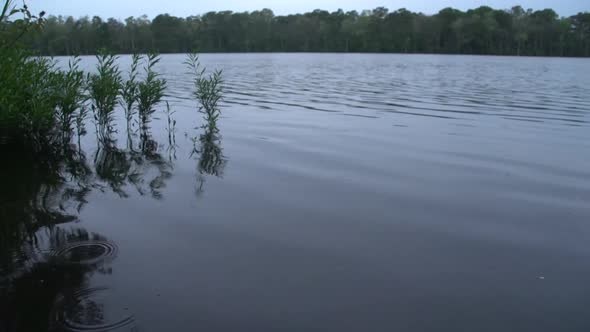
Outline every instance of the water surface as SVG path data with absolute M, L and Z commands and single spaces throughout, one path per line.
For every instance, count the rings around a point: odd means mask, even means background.
M 197 139 L 205 133 L 181 55 L 164 55 L 159 69 L 169 82 L 168 99 L 178 125 L 170 136 L 162 104 L 147 140 L 128 134 L 120 111 L 116 149 L 98 149 L 92 125 L 71 162 L 61 166 L 58 178 L 37 172 L 31 161 L 7 158 L 2 164 L 2 219 L 34 220 L 28 230 L 36 234 L 36 242 L 3 246 L 0 284 L 3 288 L 0 331 L 15 329 L 15 320 L 47 319 L 57 330 L 152 331 L 590 331 L 590 60 L 584 59 L 401 55 L 272 54 L 228 55 L 202 55 L 202 62 L 210 68 L 223 68 L 226 82 L 219 138 L 207 143 Z M 83 65 L 91 69 L 95 60 L 83 57 Z M 122 57 L 122 69 L 131 61 Z

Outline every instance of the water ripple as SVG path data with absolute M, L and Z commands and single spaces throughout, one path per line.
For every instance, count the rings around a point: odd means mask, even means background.
M 82 289 L 66 296 L 60 297 L 57 302 L 57 310 L 53 317 L 55 325 L 59 326 L 61 330 L 74 332 L 89 331 L 103 332 L 118 331 L 137 331 L 135 318 L 132 314 L 128 313 L 128 309 L 122 306 L 114 307 L 114 304 L 118 302 L 113 291 L 105 287 L 96 287 L 94 288 Z
M 264 70 L 253 72 L 247 63 L 232 62 L 227 64 L 227 102 L 275 110 L 288 106 L 304 110 L 353 113 L 345 109 L 365 109 L 363 116 L 378 117 L 378 112 L 389 112 L 402 110 L 401 114 L 450 118 L 436 113 L 455 113 L 477 117 L 485 116 L 510 121 L 525 121 L 586 124 L 590 106 L 590 91 L 588 79 L 563 75 L 564 66 L 581 66 L 572 70 L 583 71 L 584 62 L 553 62 L 539 67 L 537 60 L 510 65 L 511 61 L 499 63 L 492 57 L 488 63 L 484 58 L 475 60 L 469 59 L 467 64 L 454 57 L 417 57 L 375 56 L 370 64 L 361 56 L 349 55 L 338 59 L 347 61 L 337 61 L 327 56 L 309 56 L 309 62 L 302 60 L 289 63 L 289 57 L 273 59 Z

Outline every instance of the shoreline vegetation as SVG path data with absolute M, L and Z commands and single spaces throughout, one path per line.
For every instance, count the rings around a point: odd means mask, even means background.
M 157 111 L 161 111 L 166 97 L 167 83 L 155 69 L 161 58 L 156 52 L 134 53 L 129 70 L 119 67 L 119 57 L 112 52 L 102 49 L 97 51 L 95 73 L 87 73 L 80 69 L 78 56 L 70 59 L 67 68 L 61 70 L 53 59 L 39 56 L 22 42 L 28 37 L 33 36 L 44 30 L 47 23 L 44 11 L 37 15 L 30 12 L 26 4 L 19 7 L 11 0 L 5 0 L 0 12 L 0 108 L 0 147 L 15 144 L 34 154 L 67 147 L 73 140 L 87 134 L 87 125 L 92 121 L 96 130 L 97 142 L 107 147 L 113 143 L 112 134 L 118 132 L 115 123 L 116 113 L 124 113 L 128 132 L 137 124 L 141 137 L 146 137 L 153 114 Z M 218 104 L 222 97 L 222 71 L 216 71 L 209 76 L 207 70 L 200 65 L 197 53 L 187 53 L 187 60 L 184 64 L 194 78 L 194 98 L 199 102 L 198 111 L 205 113 L 206 128 L 213 132 L 218 132 L 216 123 L 220 113 Z M 168 124 L 175 123 L 168 105 Z
M 176 158 L 176 121 L 167 99 L 167 82 L 158 71 L 159 54 L 151 52 L 133 54 L 131 66 L 123 69 L 114 52 L 101 49 L 97 51 L 95 71 L 87 72 L 81 69 L 79 57 L 72 57 L 64 68 L 57 65 L 55 60 L 39 56 L 22 41 L 44 30 L 47 22 L 44 12 L 33 14 L 21 1 L 5 0 L 0 2 L 0 152 L 8 159 L 0 166 L 0 174 L 4 175 L 0 198 L 0 330 L 53 331 L 55 324 L 64 324 L 67 318 L 55 316 L 54 307 L 58 301 L 78 306 L 77 298 L 69 290 L 83 287 L 88 274 L 94 271 L 101 272 L 102 264 L 64 264 L 57 258 L 41 255 L 47 244 L 52 250 L 70 242 L 91 248 L 90 242 L 111 245 L 106 238 L 79 228 L 68 229 L 65 225 L 75 223 L 91 192 L 110 190 L 122 198 L 128 197 L 127 190 L 136 190 L 139 195 L 148 195 L 155 199 L 162 199 L 162 189 L 172 176 L 173 162 Z M 221 114 L 220 104 L 223 92 L 223 78 L 220 70 L 210 72 L 200 65 L 197 53 L 188 53 L 184 65 L 193 80 L 192 89 L 196 114 L 203 114 L 203 120 L 195 123 L 195 132 L 190 133 L 194 146 L 191 158 L 198 160 L 195 194 L 200 196 L 204 192 L 205 175 L 221 176 L 227 162 L 221 147 L 221 135 L 217 122 Z M 159 143 L 150 133 L 152 120 L 157 120 L 157 115 L 166 115 L 168 142 L 168 159 L 158 150 Z M 89 150 L 82 147 L 81 136 L 96 135 L 96 148 L 93 159 L 88 154 Z M 89 325 L 95 330 L 94 320 Z M 127 135 L 117 135 L 123 130 Z
M 129 17 L 122 21 L 113 18 L 48 16 L 43 28 L 20 39 L 20 43 L 41 55 L 93 55 L 103 48 L 117 54 L 156 53 L 188 53 L 197 49 L 202 53 L 285 52 L 378 53 L 410 53 L 588 57 L 590 53 L 590 12 L 579 13 L 569 17 L 560 17 L 553 9 L 533 10 L 516 6 L 509 9 L 497 9 L 484 6 L 465 11 L 446 7 L 433 15 L 412 12 L 405 9 L 392 11 L 383 7 L 357 12 L 315 10 L 304 14 L 278 16 L 268 9 L 240 13 L 229 11 L 213 12 L 184 18 L 163 14 L 150 20 L 147 16 Z

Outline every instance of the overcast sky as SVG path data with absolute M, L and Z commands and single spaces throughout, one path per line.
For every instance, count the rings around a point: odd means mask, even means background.
M 140 16 L 146 13 L 151 19 L 162 12 L 183 17 L 204 13 L 210 11 L 230 10 L 239 12 L 244 11 L 250 11 L 265 8 L 270 8 L 277 14 L 301 13 L 311 11 L 317 8 L 332 11 L 341 8 L 346 11 L 353 10 L 372 9 L 379 6 L 384 6 L 390 9 L 404 8 L 429 14 L 433 14 L 446 7 L 452 7 L 464 10 L 486 5 L 501 9 L 510 8 L 518 3 L 525 8 L 541 9 L 552 8 L 561 16 L 569 16 L 582 11 L 590 11 L 590 0 L 491 0 L 487 1 L 469 0 L 216 0 L 212 1 L 202 0 L 28 0 L 29 5 L 36 11 L 44 10 L 53 15 L 71 15 L 77 17 L 87 15 L 91 16 L 96 15 L 106 18 L 111 17 L 122 19 L 131 16 Z

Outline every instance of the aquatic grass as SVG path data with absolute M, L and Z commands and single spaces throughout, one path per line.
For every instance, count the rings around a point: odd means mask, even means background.
M 221 114 L 219 104 L 222 99 L 223 93 L 223 85 L 222 70 L 215 70 L 212 74 L 206 75 L 206 68 L 201 66 L 198 55 L 194 53 L 189 53 L 184 63 L 189 68 L 189 73 L 193 78 L 193 95 L 199 103 L 199 112 L 204 113 L 203 117 L 206 123 L 202 127 L 205 132 L 198 137 L 193 138 L 193 150 L 190 156 L 199 155 L 198 164 L 197 186 L 196 191 L 197 196 L 201 195 L 204 189 L 205 179 L 205 174 L 221 177 L 227 161 L 223 155 L 217 122 Z
M 208 77 L 199 79 L 198 83 L 199 87 L 197 91 L 197 97 L 200 101 L 202 106 L 201 112 L 204 113 L 207 126 L 213 130 L 217 130 L 217 121 L 221 114 L 221 112 L 218 105 L 222 98 L 222 86 L 223 82 L 221 70 L 216 70 Z
M 192 76 L 194 85 L 198 90 L 198 84 L 199 80 L 205 75 L 206 68 L 202 67 L 199 60 L 199 55 L 196 53 L 188 53 L 186 56 L 186 60 L 182 63 L 190 69 L 188 74 Z M 196 89 L 193 95 L 197 96 Z
M 89 98 L 92 103 L 92 107 L 97 125 L 97 131 L 101 141 L 106 141 L 114 130 L 112 123 L 115 118 L 115 108 L 119 99 L 119 94 L 122 88 L 122 80 L 120 71 L 116 62 L 118 57 L 101 50 L 101 53 L 96 56 L 98 61 L 96 74 L 88 75 L 88 88 Z
M 68 70 L 57 74 L 58 86 L 57 92 L 58 98 L 56 113 L 61 130 L 62 137 L 66 142 L 70 140 L 73 130 L 72 126 L 76 120 L 77 135 L 83 135 L 83 123 L 80 118 L 84 116 L 83 106 L 86 99 L 84 88 L 85 81 L 84 74 L 79 68 L 80 59 L 76 57 L 69 61 Z
M 139 64 L 141 63 L 142 56 L 138 54 L 132 54 L 132 62 L 129 73 L 129 77 L 122 86 L 121 93 L 121 104 L 124 109 L 128 128 L 129 129 L 130 124 L 135 113 L 135 109 L 136 105 L 139 101 L 139 84 L 137 80 Z
M 49 143 L 54 135 L 54 131 L 56 122 L 55 111 L 59 102 L 60 74 L 55 68 L 55 63 L 49 59 L 32 57 L 29 52 L 16 48 L 8 48 L 0 47 L 0 107 L 0 136 L 0 140 L 14 139 L 28 141 L 32 148 L 38 148 L 40 144 Z
M 219 107 L 219 102 L 222 100 L 223 86 L 222 70 L 216 70 L 211 74 L 207 76 L 206 74 L 206 68 L 202 67 L 199 60 L 199 56 L 195 53 L 189 53 L 184 63 L 189 68 L 189 73 L 193 78 L 194 89 L 193 94 L 200 104 L 199 111 L 204 114 L 204 117 L 206 124 L 210 131 L 217 131 L 217 121 L 221 114 Z
M 144 69 L 146 75 L 144 80 L 138 84 L 138 111 L 142 128 L 145 131 L 151 119 L 151 115 L 155 112 L 155 106 L 161 102 L 164 96 L 164 93 L 167 86 L 167 81 L 159 76 L 161 75 L 154 70 L 154 68 L 159 62 L 161 58 L 156 54 L 152 53 L 147 55 L 147 65 Z

